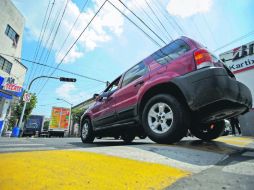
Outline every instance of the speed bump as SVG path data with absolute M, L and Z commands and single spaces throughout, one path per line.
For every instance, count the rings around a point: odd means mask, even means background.
M 190 175 L 190 173 L 176 168 L 164 165 L 156 164 L 111 156 L 101 154 L 78 151 L 60 150 L 55 151 L 40 151 L 28 152 L 8 153 L 0 154 L 1 165 L 0 170 L 0 190 L 19 190 L 27 190 L 48 189 L 46 190 L 69 189 L 81 190 L 87 189 L 91 190 L 98 189 L 106 189 L 117 190 L 128 189 L 132 190 L 136 189 L 140 190 L 145 189 L 162 189 L 170 185 L 179 179 Z

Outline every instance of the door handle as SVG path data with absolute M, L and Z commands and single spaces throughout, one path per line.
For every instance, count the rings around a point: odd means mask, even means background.
M 136 83 L 135 83 L 134 87 L 140 86 L 144 84 L 144 81 L 140 81 Z

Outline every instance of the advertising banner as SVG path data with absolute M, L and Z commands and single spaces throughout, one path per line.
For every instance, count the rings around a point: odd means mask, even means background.
M 52 110 L 51 118 L 50 123 L 50 129 L 68 129 L 69 123 L 70 113 L 70 109 L 68 108 L 53 107 Z
M 250 42 L 250 43 L 243 45 L 221 54 L 220 55 L 221 60 L 223 60 L 231 71 L 235 74 L 249 70 L 254 69 L 254 42 Z

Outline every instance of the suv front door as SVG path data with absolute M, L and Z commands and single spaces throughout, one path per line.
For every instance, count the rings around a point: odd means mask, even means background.
M 115 103 L 114 101 L 117 117 L 118 122 L 123 122 L 121 123 L 127 122 L 135 117 L 137 113 L 136 114 L 136 109 L 138 98 L 138 93 L 139 91 L 147 80 L 149 76 L 148 71 L 147 65 L 144 64 L 144 62 L 140 62 L 125 73 L 122 80 L 121 88 L 117 91 L 115 93 Z
M 102 94 L 98 97 L 96 102 L 92 110 L 93 114 L 93 124 L 94 128 L 102 128 L 107 126 L 115 122 L 116 120 L 116 115 L 114 106 L 115 98 L 115 92 L 117 91 L 119 82 L 121 77 L 119 77 L 111 83 Z

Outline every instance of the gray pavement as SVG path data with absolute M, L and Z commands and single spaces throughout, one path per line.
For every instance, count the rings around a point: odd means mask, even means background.
M 195 190 L 202 189 L 253 189 L 254 185 L 254 143 L 243 146 L 239 146 L 243 144 L 243 137 L 233 138 L 227 138 L 220 141 L 206 142 L 201 141 L 194 138 L 184 138 L 181 142 L 171 145 L 160 145 L 153 142 L 148 139 L 136 139 L 131 145 L 125 145 L 121 140 L 105 139 L 96 139 L 93 144 L 83 144 L 79 138 L 0 138 L 0 153 L 26 151 L 53 150 L 66 149 L 104 154 L 152 163 L 156 163 L 175 167 L 192 173 L 192 175 L 186 178 L 181 179 L 167 189 L 191 189 Z

